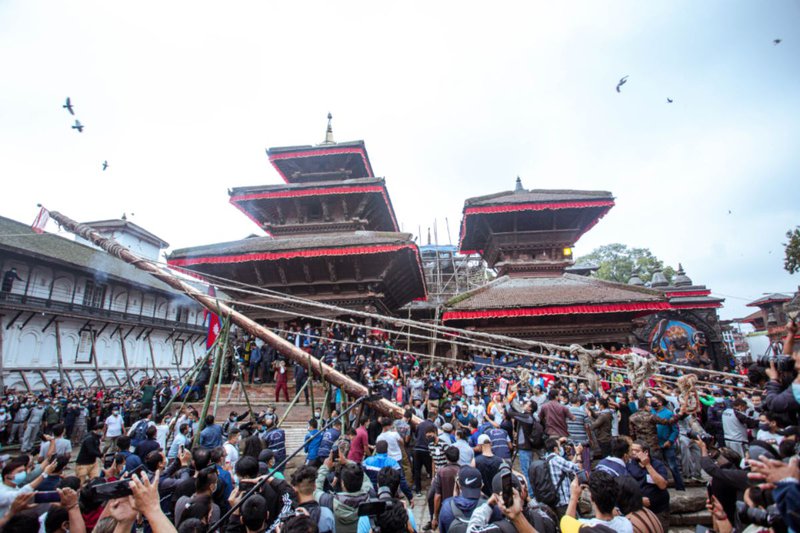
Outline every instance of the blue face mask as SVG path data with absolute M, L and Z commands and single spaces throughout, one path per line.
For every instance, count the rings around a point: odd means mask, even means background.
M 27 474 L 24 470 L 19 472 L 13 477 L 13 481 L 14 483 L 17 487 L 21 487 L 23 484 L 27 476 Z

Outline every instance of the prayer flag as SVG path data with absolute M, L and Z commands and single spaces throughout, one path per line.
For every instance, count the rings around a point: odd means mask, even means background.
M 204 313 L 205 317 L 208 318 L 208 329 L 206 346 L 209 350 L 215 342 L 221 330 L 221 322 L 219 316 L 206 310 Z M 209 290 L 208 292 L 210 296 L 216 296 L 215 290 L 213 286 L 209 286 Z
M 46 225 L 49 220 L 49 211 L 42 206 L 40 210 L 31 227 L 33 231 L 39 234 L 42 234 Z

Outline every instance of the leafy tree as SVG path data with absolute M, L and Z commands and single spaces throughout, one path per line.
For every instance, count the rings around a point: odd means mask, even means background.
M 800 271 L 800 226 L 791 231 L 787 231 L 786 236 L 789 240 L 785 245 L 785 252 L 784 267 L 791 275 Z
M 631 248 L 621 243 L 611 243 L 597 248 L 590 253 L 577 259 L 577 263 L 592 263 L 600 267 L 594 274 L 597 278 L 626 284 L 636 269 L 641 280 L 646 283 L 651 280 L 653 273 L 661 269 L 669 281 L 676 271 L 670 266 L 664 267 L 664 263 L 659 259 L 647 248 Z

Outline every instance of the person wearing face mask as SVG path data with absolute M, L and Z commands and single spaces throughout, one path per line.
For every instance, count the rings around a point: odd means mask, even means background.
M 779 433 L 780 429 L 779 425 L 780 419 L 773 413 L 767 412 L 760 415 L 759 426 L 758 432 L 756 434 L 756 440 L 763 441 L 778 448 L 785 437 Z
M 21 453 L 27 453 L 31 451 L 38 436 L 43 420 L 45 414 L 45 410 L 43 401 L 39 400 L 35 407 L 31 409 L 27 419 L 27 423 L 21 445 Z
M 240 429 L 236 428 L 233 428 L 229 431 L 227 441 L 222 445 L 226 453 L 225 460 L 226 465 L 230 465 L 230 470 L 233 471 L 239 458 L 239 450 L 238 446 L 241 439 Z
M 118 407 L 114 407 L 110 416 L 106 418 L 103 428 L 103 432 L 105 439 L 102 450 L 104 455 L 110 451 L 118 451 L 117 440 L 118 438 L 125 433 L 124 422 Z
M 55 471 L 57 465 L 55 461 L 51 462 L 46 466 L 41 474 L 27 484 L 22 485 L 27 477 L 27 464 L 21 457 L 8 462 L 2 469 L 2 484 L 0 484 L 0 517 L 4 516 L 8 511 L 13 501 L 18 495 L 33 492 L 41 484 L 44 479 Z

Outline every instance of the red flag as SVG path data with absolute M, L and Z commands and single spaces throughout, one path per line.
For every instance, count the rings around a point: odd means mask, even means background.
M 206 310 L 204 313 L 204 317 L 209 318 L 208 323 L 207 343 L 206 344 L 208 350 L 215 342 L 221 330 L 221 322 L 219 316 Z M 209 286 L 209 290 L 208 292 L 210 296 L 215 296 L 216 294 L 213 286 Z
M 41 207 L 40 211 L 34 221 L 31 228 L 35 233 L 42 234 L 46 225 L 49 220 L 49 211 L 43 207 Z

